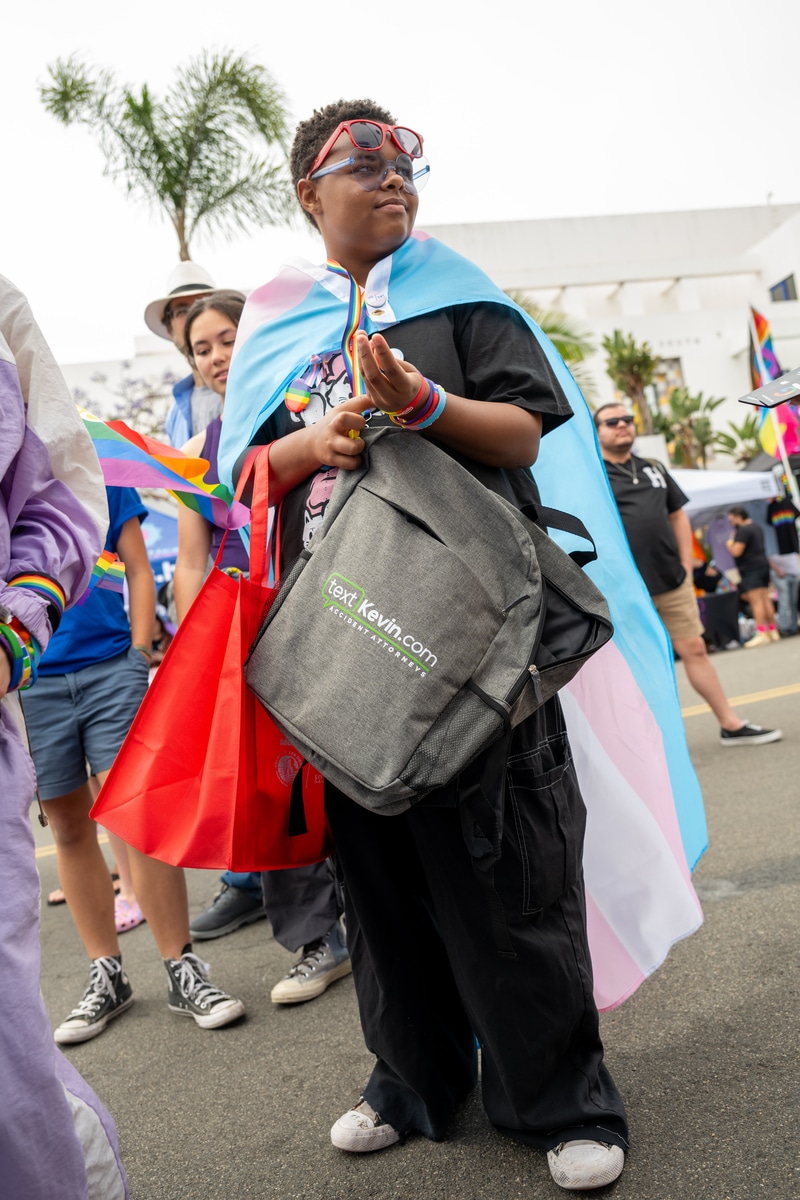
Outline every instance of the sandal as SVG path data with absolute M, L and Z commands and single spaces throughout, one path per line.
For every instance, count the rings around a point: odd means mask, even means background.
M 115 899 L 114 913 L 116 933 L 120 934 L 135 928 L 145 922 L 145 918 L 136 900 L 130 901 L 119 895 Z
M 56 906 L 67 903 L 66 897 L 62 889 L 59 887 L 49 893 L 46 902 L 48 906 Z M 112 872 L 111 875 L 115 896 L 119 896 L 120 891 L 119 875 L 116 872 Z

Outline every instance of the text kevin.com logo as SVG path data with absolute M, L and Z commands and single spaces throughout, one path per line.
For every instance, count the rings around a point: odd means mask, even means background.
M 426 675 L 437 662 L 437 656 L 413 635 L 405 633 L 395 617 L 384 615 L 361 587 L 338 573 L 332 573 L 325 582 L 322 591 L 325 607 L 333 609 L 357 629 L 371 635 L 371 639 L 395 654 L 406 665 L 413 666 Z

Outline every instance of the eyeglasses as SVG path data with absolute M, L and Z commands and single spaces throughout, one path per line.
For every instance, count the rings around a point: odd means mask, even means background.
M 191 304 L 184 303 L 178 305 L 174 308 L 168 305 L 164 312 L 163 319 L 163 324 L 169 327 L 175 318 L 184 317 L 187 315 L 191 307 Z
M 615 427 L 620 424 L 629 425 L 633 424 L 635 418 L 631 415 L 625 415 L 612 418 L 604 419 L 599 422 L 599 424 Z
M 314 160 L 306 178 L 312 178 L 329 153 L 342 132 L 346 132 L 353 146 L 357 149 L 375 151 L 381 150 L 388 135 L 399 151 L 413 158 L 421 158 L 423 153 L 423 140 L 421 135 L 406 127 L 389 125 L 369 120 L 341 121 Z
M 363 189 L 370 191 L 378 189 L 390 173 L 396 173 L 402 181 L 404 190 L 412 194 L 417 194 L 427 183 L 430 167 L 426 159 L 418 159 L 415 164 L 407 154 L 399 154 L 395 160 L 387 160 L 382 154 L 355 155 L 318 170 L 308 177 L 313 180 L 333 172 L 349 167 L 353 176 Z

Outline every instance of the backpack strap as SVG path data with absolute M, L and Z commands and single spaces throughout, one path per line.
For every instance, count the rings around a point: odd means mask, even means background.
M 591 551 L 574 550 L 569 556 L 579 567 L 584 567 L 590 563 L 596 561 L 598 556 L 595 542 L 583 523 L 578 517 L 557 509 L 541 506 L 536 509 L 536 517 L 532 518 L 536 524 L 544 524 L 545 529 L 554 528 L 573 535 L 589 543 L 592 547 Z

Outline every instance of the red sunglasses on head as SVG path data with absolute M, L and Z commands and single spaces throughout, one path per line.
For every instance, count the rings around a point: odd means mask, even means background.
M 310 178 L 317 169 L 324 161 L 342 132 L 346 132 L 353 146 L 361 150 L 377 151 L 381 150 L 386 140 L 387 134 L 399 150 L 412 158 L 420 158 L 423 153 L 423 140 L 421 135 L 406 127 L 386 124 L 371 120 L 362 119 L 343 121 L 337 126 L 316 157 L 305 178 Z

